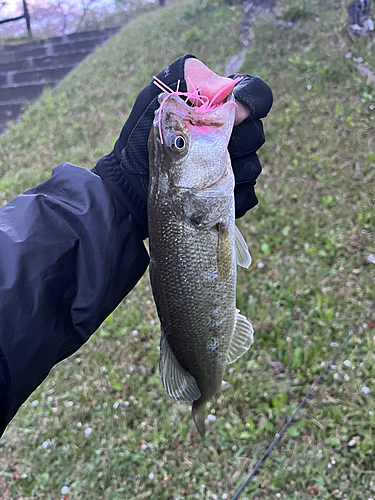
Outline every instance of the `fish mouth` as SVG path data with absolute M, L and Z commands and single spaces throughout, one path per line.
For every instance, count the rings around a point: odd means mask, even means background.
M 213 106 L 209 109 L 207 109 L 202 106 L 192 106 L 178 96 L 172 94 L 168 96 L 168 100 L 162 113 L 166 115 L 173 115 L 188 122 L 193 126 L 206 126 L 219 128 L 224 126 L 227 122 L 231 111 L 236 105 L 234 97 L 231 93 L 222 104 Z

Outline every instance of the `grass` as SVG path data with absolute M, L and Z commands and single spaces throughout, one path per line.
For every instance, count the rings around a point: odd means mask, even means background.
M 333 0 L 305 2 L 278 0 L 275 18 L 258 18 L 253 25 L 255 40 L 248 48 L 242 71 L 261 75 L 273 88 L 275 100 L 272 112 L 265 122 L 267 141 L 260 154 L 264 170 L 257 183 L 260 204 L 238 223 L 252 252 L 253 263 L 248 271 L 239 270 L 237 305 L 252 320 L 256 334 L 254 347 L 227 372 L 226 379 L 234 386 L 217 397 L 208 410 L 217 418 L 209 423 L 209 433 L 203 440 L 195 433 L 188 406 L 176 404 L 164 394 L 157 369 L 159 328 L 147 275 L 78 353 L 55 367 L 47 379 L 20 410 L 0 442 L 0 498 L 9 499 L 60 499 L 62 487 L 70 488 L 63 499 L 229 499 L 273 439 L 353 325 L 374 298 L 375 266 L 365 258 L 375 253 L 375 176 L 374 119 L 375 89 L 367 84 L 344 54 L 350 51 L 371 63 L 371 48 L 368 40 L 354 45 L 346 34 L 346 13 L 341 3 Z M 66 160 L 89 168 L 111 148 L 137 94 L 153 74 L 183 53 L 193 52 L 217 72 L 222 72 L 229 59 L 242 48 L 236 31 L 242 14 L 235 6 L 203 1 L 155 11 L 137 19 L 89 58 L 59 86 L 27 110 L 22 120 L 0 139 L 0 204 L 49 176 L 52 167 Z M 245 500 L 282 499 L 368 500 L 375 497 L 375 319 L 372 313 L 330 373 L 241 498 Z M 277 23 L 277 19 L 287 19 L 291 11 L 296 20 L 293 29 Z

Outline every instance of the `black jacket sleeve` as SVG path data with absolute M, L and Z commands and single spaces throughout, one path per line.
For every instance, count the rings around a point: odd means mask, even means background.
M 55 169 L 51 178 L 14 199 L 0 211 L 0 436 L 21 405 L 48 374 L 53 365 L 75 352 L 99 326 L 137 282 L 146 270 L 148 263 L 148 255 L 136 222 L 117 193 L 109 192 L 99 176 L 80 167 L 65 163 Z

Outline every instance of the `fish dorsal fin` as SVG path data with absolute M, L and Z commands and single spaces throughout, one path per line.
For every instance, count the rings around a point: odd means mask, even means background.
M 253 342 L 253 328 L 251 324 L 245 317 L 246 316 L 241 315 L 238 309 L 236 309 L 235 321 L 234 330 L 231 341 L 227 357 L 227 364 L 233 363 L 235 361 L 245 353 L 250 347 Z
M 245 240 L 236 225 L 235 227 L 235 248 L 237 264 L 242 267 L 247 268 L 251 265 L 251 257 Z
M 180 402 L 191 403 L 200 398 L 201 394 L 194 377 L 181 367 L 174 354 L 168 342 L 166 335 L 162 332 L 160 347 L 161 350 L 159 367 L 163 385 L 169 396 Z

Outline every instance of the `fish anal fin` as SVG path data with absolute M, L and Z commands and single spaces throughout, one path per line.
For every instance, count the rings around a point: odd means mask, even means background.
M 245 353 L 250 347 L 253 342 L 253 328 L 250 322 L 236 309 L 235 322 L 234 329 L 227 357 L 227 364 L 233 363 L 235 361 Z
M 199 433 L 202 437 L 204 437 L 206 430 L 205 425 L 204 404 L 198 404 L 194 402 L 192 406 L 192 416 L 197 429 Z
M 196 382 L 195 378 L 182 368 L 175 356 L 171 348 L 164 332 L 162 332 L 160 347 L 161 350 L 159 367 L 163 385 L 169 396 L 180 402 L 191 403 L 201 397 L 201 393 Z
M 238 265 L 245 268 L 249 267 L 251 263 L 251 257 L 245 240 L 236 225 L 235 227 L 235 244 L 236 260 Z

